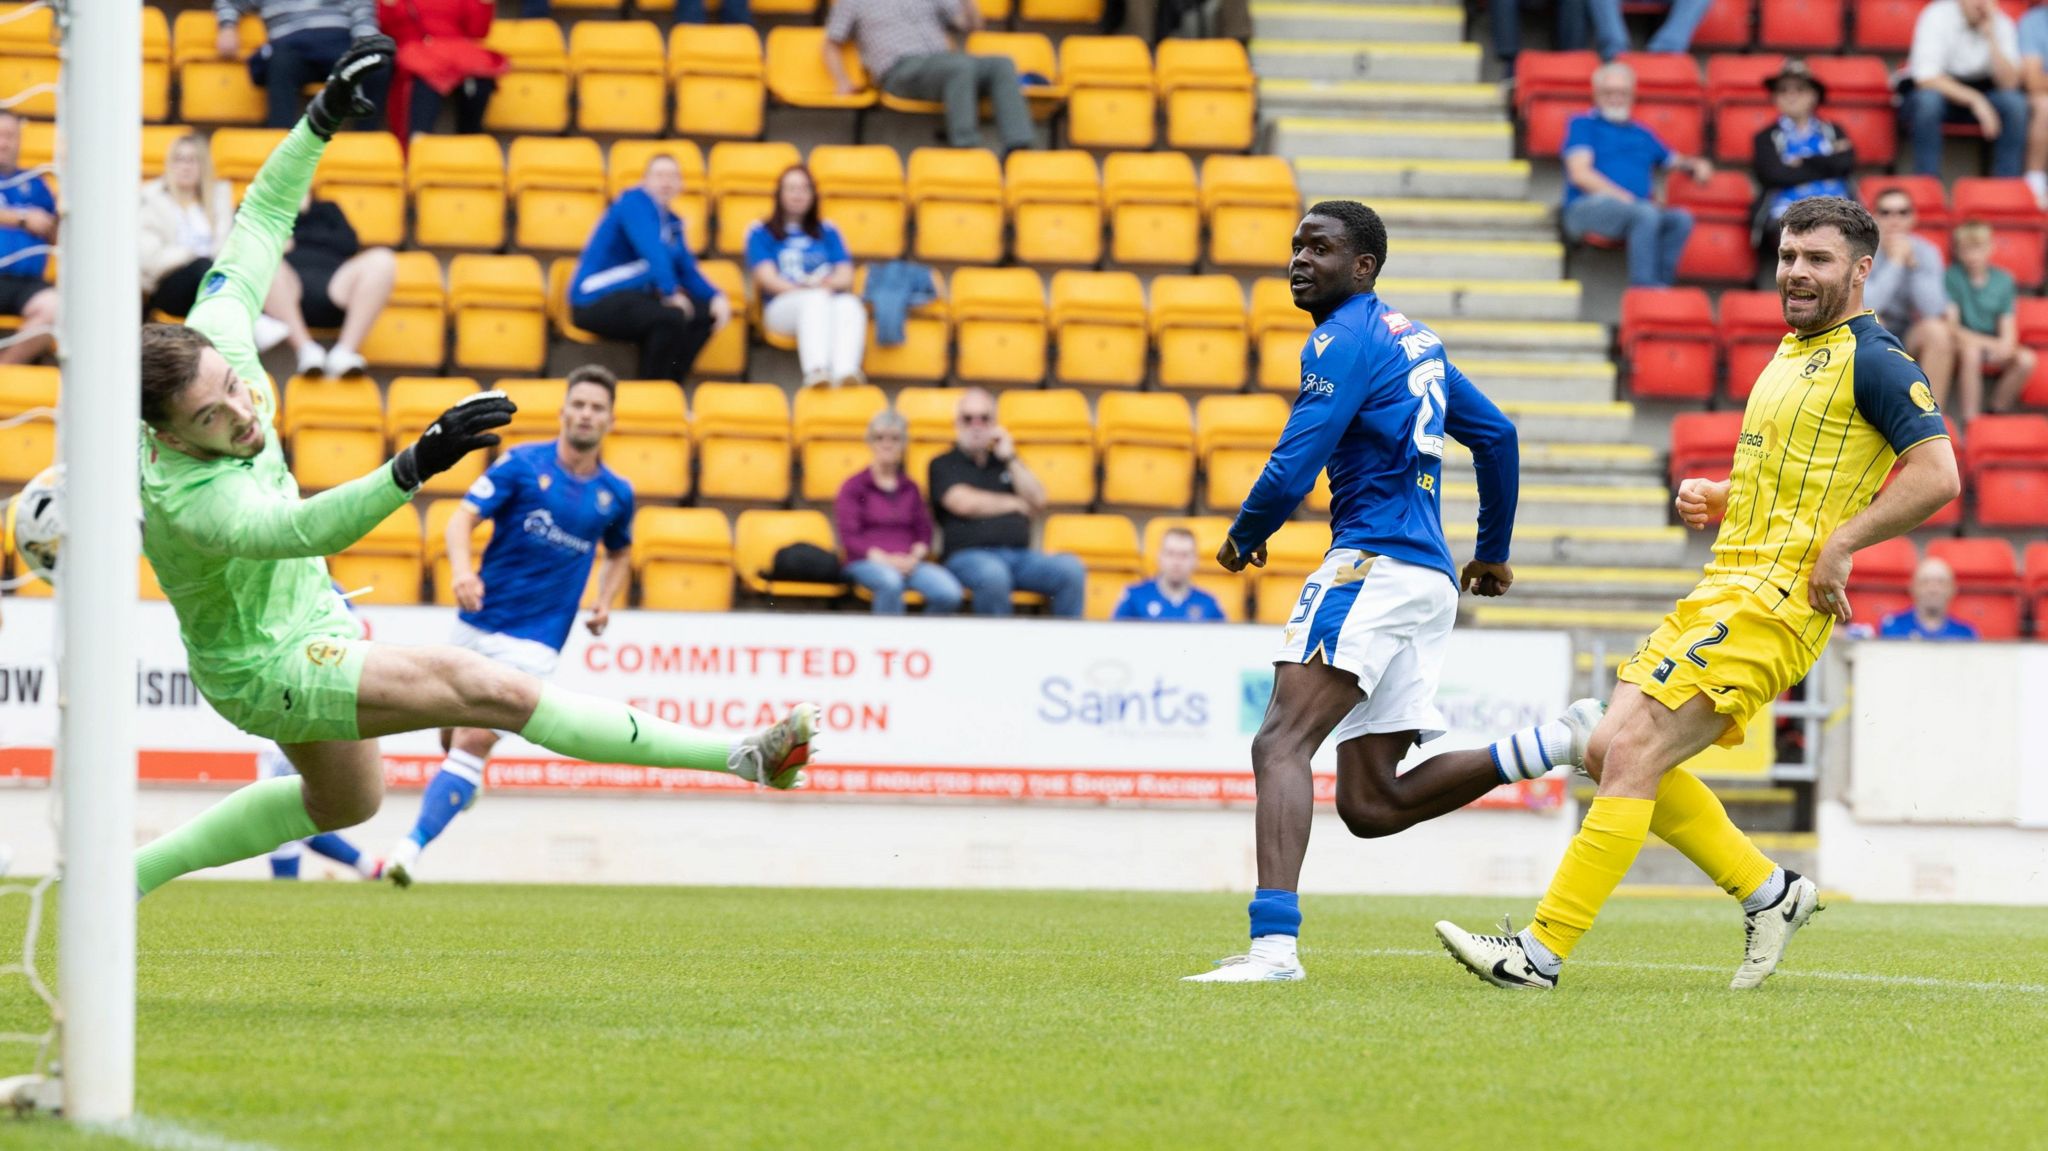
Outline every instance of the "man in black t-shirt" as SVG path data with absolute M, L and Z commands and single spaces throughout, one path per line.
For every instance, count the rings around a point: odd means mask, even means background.
M 1010 615 L 1013 589 L 1047 595 L 1052 615 L 1078 618 L 1085 600 L 1085 568 L 1072 555 L 1047 555 L 1030 549 L 1032 519 L 1046 509 L 1044 486 L 1017 457 L 1010 434 L 995 423 L 996 407 L 993 395 L 978 387 L 964 390 L 956 414 L 956 448 L 932 460 L 928 474 L 928 489 L 945 551 L 944 564 L 972 595 L 975 615 Z

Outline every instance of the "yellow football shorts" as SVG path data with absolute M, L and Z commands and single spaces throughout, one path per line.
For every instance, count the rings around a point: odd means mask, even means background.
M 1740 743 L 1748 720 L 1806 674 L 1815 659 L 1792 631 L 1752 593 L 1733 586 L 1701 586 L 1681 600 L 1618 674 L 1619 680 L 1639 686 L 1646 695 L 1675 710 L 1697 694 L 1706 694 L 1730 723 L 1717 743 L 1729 747 Z

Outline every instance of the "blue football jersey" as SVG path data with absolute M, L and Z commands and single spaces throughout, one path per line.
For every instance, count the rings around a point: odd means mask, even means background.
M 1518 492 L 1518 450 L 1514 426 L 1447 358 L 1440 337 L 1369 292 L 1352 296 L 1313 330 L 1302 351 L 1300 391 L 1280 439 L 1229 532 L 1241 553 L 1262 544 L 1296 509 L 1325 469 L 1330 479 L 1332 548 L 1356 548 L 1436 569 L 1457 580 L 1441 522 L 1441 460 L 1446 434 L 1464 444 L 1473 454 L 1481 494 L 1476 558 L 1490 563 L 1507 561 Z
M 581 479 L 561 467 L 555 441 L 518 446 L 505 453 L 467 492 L 466 505 L 495 524 L 478 572 L 485 586 L 482 610 L 460 612 L 460 619 L 478 629 L 541 642 L 559 651 L 575 621 L 599 542 L 610 552 L 630 547 L 634 502 L 631 484 L 601 465 L 595 475 Z
M 1190 586 L 1182 600 L 1175 602 L 1164 593 L 1156 580 L 1146 580 L 1127 586 L 1111 617 L 1117 620 L 1175 622 L 1222 622 L 1225 618 L 1222 608 L 1214 596 L 1200 588 Z

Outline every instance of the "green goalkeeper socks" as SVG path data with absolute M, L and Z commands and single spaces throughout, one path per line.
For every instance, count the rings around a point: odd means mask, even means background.
M 182 826 L 135 851 L 138 890 L 145 895 L 180 875 L 261 855 L 285 843 L 312 836 L 320 830 L 306 811 L 299 777 L 266 779 L 242 788 Z
M 625 704 L 584 695 L 544 684 L 537 707 L 519 735 L 528 741 L 555 752 L 589 762 L 728 772 L 732 741 L 700 735 Z

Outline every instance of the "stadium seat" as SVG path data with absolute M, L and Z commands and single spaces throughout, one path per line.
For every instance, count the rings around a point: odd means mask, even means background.
M 1921 11 L 1929 0 L 1855 0 L 1854 27 L 1854 47 L 1865 51 L 1904 55 L 1910 48 L 1915 25 Z
M 801 389 L 795 397 L 792 430 L 802 478 L 800 499 L 816 502 L 832 502 L 847 479 L 870 465 L 872 454 L 864 439 L 870 420 L 890 405 L 881 389 L 872 385 L 852 385 L 828 388 L 816 387 Z
M 1911 578 L 1919 560 L 1918 550 L 1908 537 L 1900 536 L 1877 543 L 1854 554 L 1847 590 L 1853 615 L 1852 622 L 1878 628 L 1887 616 L 1912 609 Z
M 489 135 L 452 136 L 422 135 L 411 140 L 408 158 L 408 184 L 415 203 L 415 242 L 425 247 L 497 249 L 505 243 L 506 190 L 503 153 L 497 140 Z
M 176 140 L 195 133 L 190 126 L 184 124 L 146 125 L 142 126 L 142 179 L 149 180 L 162 175 L 169 149 Z M 53 159 L 54 126 L 29 122 L 24 124 L 20 166 L 26 168 L 48 163 Z M 34 145 L 38 134 L 36 128 L 50 127 L 45 145 L 38 150 Z
M 487 107 L 483 126 L 498 133 L 559 133 L 567 129 L 570 119 L 568 50 L 560 25 L 552 19 L 494 20 L 484 45 L 508 58 L 508 71 L 497 80 L 497 87 Z
M 238 21 L 239 55 L 235 60 L 221 60 L 216 49 L 218 26 L 211 10 L 190 9 L 179 12 L 172 23 L 172 62 L 178 76 L 178 117 L 186 123 L 218 125 L 261 125 L 267 114 L 267 94 L 250 80 L 246 60 L 267 42 L 262 19 L 247 13 Z
M 465 501 L 455 498 L 437 500 L 427 506 L 424 522 L 422 543 L 424 560 L 432 575 L 433 603 L 442 606 L 455 606 L 452 565 L 447 555 L 446 533 L 453 516 Z M 493 521 L 488 518 L 479 518 L 472 529 L 470 537 L 470 562 L 473 569 L 480 564 L 493 530 Z
M 1100 24 L 1104 17 L 1105 0 L 1019 0 L 1017 13 L 1020 20 L 1032 23 L 1063 23 L 1093 25 Z
M 1197 40 L 1169 38 L 1159 42 L 1154 73 L 1166 110 L 1166 144 L 1172 148 L 1205 151 L 1246 151 L 1252 146 L 1255 130 L 1256 82 L 1245 47 L 1232 39 Z
M 167 598 L 146 555 L 137 554 L 137 582 L 138 598 L 145 601 L 166 602 Z
M 1683 154 L 1697 156 L 1705 153 L 1705 90 L 1698 63 L 1691 55 L 1680 53 L 1624 52 L 1616 58 L 1635 70 L 1637 82 L 1636 119 L 1652 129 L 1668 147 Z
M 288 442 L 294 475 L 303 490 L 319 490 L 339 485 L 373 471 L 386 460 L 383 404 L 376 382 L 365 375 L 333 379 L 294 376 L 286 386 L 278 431 Z
M 1188 507 L 1193 497 L 1195 450 L 1191 413 L 1186 398 L 1174 393 L 1108 392 L 1098 403 L 1096 430 L 1102 465 L 1101 499 L 1105 504 L 1127 507 L 1181 510 Z
M 667 92 L 661 34 L 652 22 L 633 20 L 613 22 L 584 20 L 571 25 L 568 48 L 569 69 L 575 84 L 578 130 L 585 133 L 648 136 L 660 135 L 666 122 Z
M 760 137 L 765 127 L 764 107 L 767 89 L 764 75 L 763 48 L 759 33 L 750 24 L 676 24 L 670 29 L 668 71 L 675 84 L 674 132 L 687 135 L 752 139 Z
M 1808 52 L 1834 52 L 1845 46 L 1844 0 L 1772 0 L 1760 5 L 1757 38 L 1758 45 L 1767 49 Z
M 1619 343 L 1628 367 L 1630 389 L 1635 395 L 1704 400 L 1713 396 L 1716 362 L 1715 325 L 1710 302 L 1704 292 L 1695 288 L 1655 288 L 1631 287 L 1624 292 L 1620 314 Z
M 753 510 L 742 511 L 735 522 L 735 567 L 742 585 L 755 594 L 770 598 L 831 599 L 844 595 L 845 586 L 842 582 L 823 583 L 772 581 L 766 577 L 777 551 L 794 543 L 809 543 L 835 554 L 839 551 L 831 523 L 822 512 L 811 510 Z
M 220 128 L 213 133 L 210 148 L 210 157 L 215 177 L 228 183 L 232 201 L 238 205 L 257 171 L 287 135 L 283 129 L 251 128 Z
M 691 251 L 700 256 L 708 251 L 711 238 L 709 219 L 710 198 L 704 158 L 698 144 L 685 140 L 618 140 L 612 144 L 609 153 L 607 193 L 613 201 L 625 191 L 640 184 L 651 161 L 656 155 L 666 155 L 677 163 L 683 182 L 683 192 L 669 205 L 682 221 Z
M 826 38 L 824 28 L 780 25 L 770 29 L 766 42 L 766 89 L 779 105 L 816 110 L 839 109 L 861 111 L 874 106 L 878 97 L 851 41 L 842 46 L 842 60 L 854 93 L 840 94 L 821 58 Z
M 1060 270 L 1051 279 L 1050 327 L 1057 353 L 1054 368 L 1055 378 L 1066 384 L 1139 387 L 1146 377 L 1149 346 L 1144 288 L 1134 273 Z
M 419 605 L 423 580 L 423 542 L 420 512 L 412 503 L 401 506 L 340 554 L 326 558 L 330 577 L 357 604 Z
M 499 431 L 502 442 L 497 452 L 501 455 L 510 449 L 529 444 L 556 440 L 560 433 L 560 412 L 566 396 L 567 379 L 556 377 L 539 379 L 500 379 L 491 386 L 502 393 L 519 408 L 509 423 Z
M 431 253 L 420 251 L 396 252 L 396 269 L 392 295 L 378 316 L 360 350 L 367 360 L 378 367 L 438 369 L 446 358 L 447 307 L 440 263 Z
M 1916 233 L 1929 239 L 1946 255 L 1949 249 L 1949 233 L 1954 223 L 1948 203 L 1946 189 L 1940 178 L 1932 176 L 1906 175 L 1902 176 L 1869 176 L 1858 181 L 1857 190 L 1866 208 L 1873 208 L 1879 196 L 1894 189 L 1906 192 L 1913 200 L 1917 221 Z
M 160 123 L 170 118 L 170 101 L 172 61 L 170 24 L 163 10 L 146 4 L 142 9 L 142 119 L 149 123 Z
M 1257 348 L 1258 360 L 1257 385 L 1267 390 L 1293 394 L 1300 388 L 1302 350 L 1314 326 L 1312 319 L 1295 306 L 1285 277 L 1268 276 L 1254 282 L 1250 303 L 1250 336 Z
M 1195 169 L 1187 155 L 1177 152 L 1138 153 L 1122 152 L 1109 154 L 1103 165 L 1103 194 L 1111 225 L 1111 259 L 1118 264 L 1194 267 L 1200 258 L 1200 204 Z
M 1198 562 L 1192 583 L 1215 597 L 1229 622 L 1242 622 L 1245 617 L 1245 605 L 1251 574 L 1230 573 L 1207 561 L 1219 550 L 1230 526 L 1230 518 L 1221 516 L 1190 516 L 1166 515 L 1153 517 L 1147 521 L 1144 533 L 1144 555 L 1149 558 L 1156 557 L 1166 531 L 1176 527 L 1188 529 L 1195 536 L 1196 550 L 1202 562 Z
M 1678 273 L 1680 280 L 1748 285 L 1756 278 L 1757 254 L 1752 220 L 1757 194 L 1748 176 L 1740 171 L 1720 170 L 1702 184 L 1683 172 L 1673 173 L 1666 183 L 1668 204 L 1690 210 L 1696 223 L 1679 262 Z
M 1919 527 L 1925 529 L 1945 529 L 1955 527 L 1963 522 L 1964 507 L 1970 473 L 1969 466 L 1970 454 L 1952 420 L 1944 416 L 1944 422 L 1958 461 L 1959 471 L 1963 478 L 1965 491 L 1924 521 Z M 1896 476 L 1903 461 L 1897 461 L 1884 481 L 1887 486 Z
M 389 382 L 385 420 L 386 453 L 393 454 L 412 444 L 442 413 L 466 396 L 479 390 L 476 380 L 460 377 L 398 377 Z M 426 495 L 460 495 L 483 472 L 488 453 L 480 451 L 468 454 L 452 468 L 424 482 L 420 491 Z
M 516 248 L 554 252 L 581 252 L 607 207 L 603 155 L 595 141 L 584 137 L 554 138 L 524 136 L 512 140 L 507 159 L 507 188 L 513 199 L 516 224 L 513 243 Z
M 1005 159 L 1005 195 L 1013 223 L 1015 259 L 1031 265 L 1094 265 L 1102 258 L 1103 190 L 1095 159 L 1086 152 L 1018 150 Z
M 2028 600 L 2033 623 L 2032 634 L 2037 638 L 2048 637 L 2048 541 L 2035 541 L 2027 544 L 2024 553 L 2024 593 Z
M 1992 262 L 2012 273 L 2020 290 L 2030 293 L 2042 286 L 2048 263 L 2048 214 L 2044 214 L 2022 178 L 1963 178 L 1956 179 L 1952 189 L 1954 218 L 1959 221 L 1974 220 L 1991 224 L 1994 230 Z
M 363 246 L 397 247 L 404 241 L 407 209 L 405 158 L 396 137 L 387 132 L 344 132 L 327 143 L 314 176 L 314 195 L 340 205 Z
M 1718 331 L 1722 356 L 1726 368 L 1727 396 L 1738 401 L 1746 400 L 1758 377 L 1776 355 L 1778 347 L 1787 331 L 1779 297 L 1775 292 L 1730 290 L 1720 294 Z
M 803 162 L 802 156 L 794 145 L 783 141 L 753 142 L 722 141 L 713 145 L 709 156 L 708 185 L 717 216 L 716 248 L 721 254 L 738 255 L 744 252 L 747 233 L 753 223 L 765 218 L 771 209 L 778 180 L 784 171 Z
M 603 343 L 602 337 L 574 325 L 569 297 L 579 257 L 565 256 L 552 260 L 547 269 L 547 306 L 548 316 L 555 332 L 575 344 L 592 345 Z
M 1561 154 L 1569 120 L 1591 107 L 1591 76 L 1601 61 L 1592 51 L 1551 52 L 1530 50 L 1522 52 L 1517 59 L 1514 101 L 1518 120 L 1522 123 L 1527 153 L 1534 158 L 1553 158 Z
M 1066 143 L 1075 148 L 1143 150 L 1153 147 L 1157 134 L 1157 99 L 1151 52 L 1144 39 L 1136 36 L 1069 35 L 1059 45 L 1061 77 L 1067 89 Z
M 1288 623 L 1301 607 L 1306 579 L 1321 566 L 1331 542 L 1327 524 L 1308 520 L 1292 520 L 1282 524 L 1267 540 L 1267 562 L 1254 575 L 1254 620 L 1260 624 L 1281 625 Z
M 1152 280 L 1149 322 L 1158 355 L 1158 380 L 1162 387 L 1197 389 L 1239 389 L 1246 383 L 1249 345 L 1244 295 L 1235 277 L 1217 274 L 1196 276 L 1162 275 Z
M 614 408 L 614 427 L 603 444 L 603 462 L 631 483 L 638 501 L 681 499 L 690 491 L 691 442 L 689 421 L 681 387 L 669 380 L 620 380 Z
M 1706 478 L 1717 482 L 1728 478 L 1733 466 L 1737 438 L 1743 421 L 1742 412 L 1682 412 L 1673 418 L 1668 477 L 1673 487 L 1686 478 Z
M 2048 347 L 2048 299 L 2022 295 L 2017 302 L 2018 338 L 2023 345 L 2038 349 Z M 2022 403 L 2031 407 L 2048 407 L 2048 355 L 2038 355 L 2036 367 L 2020 397 Z
M 1048 502 L 1054 506 L 1083 507 L 1092 503 L 1096 493 L 1096 454 L 1093 425 L 1086 400 L 1080 392 L 1062 387 L 1043 390 L 1008 389 L 998 395 L 997 422 L 1013 436 L 1018 456 L 1045 487 Z
M 1300 219 L 1302 206 L 1292 166 L 1284 157 L 1214 155 L 1205 159 L 1201 168 L 1200 202 L 1209 237 L 1209 259 L 1212 264 L 1228 267 L 1268 269 L 1284 265 L 1289 257 L 1293 232 Z
M 543 367 L 547 351 L 546 288 L 538 260 L 526 255 L 463 255 L 456 256 L 449 266 L 449 306 L 454 315 L 455 338 L 454 361 L 458 367 L 507 372 L 531 372 Z
M 744 383 L 702 383 L 696 388 L 692 427 L 700 463 L 699 498 L 780 503 L 789 498 L 791 465 L 790 414 L 788 399 L 780 385 Z
M 699 354 L 693 370 L 697 376 L 735 379 L 746 375 L 749 349 L 747 326 L 736 320 L 712 336 Z M 700 272 L 732 302 L 736 309 L 747 297 L 744 272 L 736 262 L 727 260 L 704 260 L 699 263 Z
M 919 147 L 909 154 L 907 191 L 915 223 L 913 257 L 918 260 L 993 265 L 1001 259 L 1004 249 L 1003 175 L 1000 161 L 989 150 Z
M 1057 513 L 1046 517 L 1041 548 L 1048 554 L 1071 554 L 1081 561 L 1087 573 L 1084 619 L 1109 620 L 1126 587 L 1143 577 L 1137 532 L 1129 517 L 1118 514 Z
M 934 270 L 934 285 L 939 298 L 911 308 L 906 317 L 903 343 L 886 347 L 880 345 L 876 326 L 870 322 L 863 362 L 863 371 L 869 378 L 926 382 L 942 382 L 949 373 L 951 340 L 950 309 L 945 297 L 946 283 L 942 276 Z M 867 266 L 857 266 L 854 292 L 861 293 L 865 287 Z
M 1786 57 L 1780 54 L 1727 53 L 1709 57 L 1706 62 L 1706 86 L 1712 113 L 1715 140 L 1714 157 L 1717 162 L 1747 167 L 1753 159 L 1752 144 L 1756 132 L 1775 122 L 1778 116 L 1764 82 L 1782 69 Z
M 1827 118 L 1839 124 L 1854 145 L 1859 165 L 1889 167 L 1897 152 L 1898 127 L 1889 67 L 1876 56 L 1813 56 L 1808 61 L 1816 79 L 1826 85 L 1828 93 Z
M 589 13 L 591 17 L 571 16 L 572 20 L 589 18 L 593 19 L 600 16 L 619 16 L 624 8 L 624 0 L 564 0 L 559 6 L 567 13 Z M 658 5 L 663 0 L 654 0 Z
M 1045 120 L 1058 112 L 1065 102 L 1066 90 L 1059 72 L 1059 60 L 1052 41 L 1042 33 L 982 30 L 970 33 L 962 50 L 972 55 L 1007 57 L 1011 59 L 1020 78 L 1031 77 L 1043 79 L 1044 83 L 1023 83 L 1022 89 L 1034 119 Z
M 975 383 L 1036 384 L 1046 376 L 1047 313 L 1044 284 L 1036 270 L 1022 267 L 994 268 L 961 268 L 952 278 L 950 307 L 958 353 L 955 371 L 961 380 Z
M 2012 544 L 2003 538 L 1979 537 L 1975 538 L 1939 538 L 1929 542 L 1926 555 L 1946 561 L 1955 574 L 1957 594 L 1950 606 L 1950 614 L 1974 626 L 1983 640 L 2007 640 L 2019 638 L 2022 586 L 2017 557 Z
M 731 526 L 723 512 L 713 508 L 638 507 L 633 524 L 632 556 L 640 588 L 641 606 L 647 610 L 717 612 L 730 610 L 733 598 L 734 549 Z
M 0 428 L 0 483 L 21 485 L 55 461 L 56 423 L 60 389 L 60 371 L 57 367 L 30 365 L 0 365 L 0 421 L 8 421 L 36 408 L 50 409 L 46 417 L 28 419 Z
M 897 393 L 895 408 L 908 424 L 909 441 L 906 447 L 905 466 L 907 473 L 921 485 L 927 485 L 930 460 L 954 447 L 957 438 L 955 417 L 960 396 L 959 390 L 939 387 L 911 386 L 903 388 Z
M 1986 527 L 2048 528 L 2048 415 L 1981 415 L 1967 428 L 1969 488 L 1974 494 L 1977 523 Z
M 903 256 L 907 215 L 904 168 L 895 148 L 883 145 L 819 145 L 811 150 L 808 162 L 819 192 L 821 214 L 840 230 L 851 254 L 858 260 L 890 260 Z
M 1204 476 L 1202 506 L 1213 512 L 1236 512 L 1270 457 L 1290 412 L 1288 403 L 1274 394 L 1203 396 L 1195 406 L 1197 445 Z
M 1695 50 L 1726 49 L 1743 49 L 1750 45 L 1754 37 L 1753 24 L 1758 0 L 1715 0 L 1693 33 L 1691 47 Z

